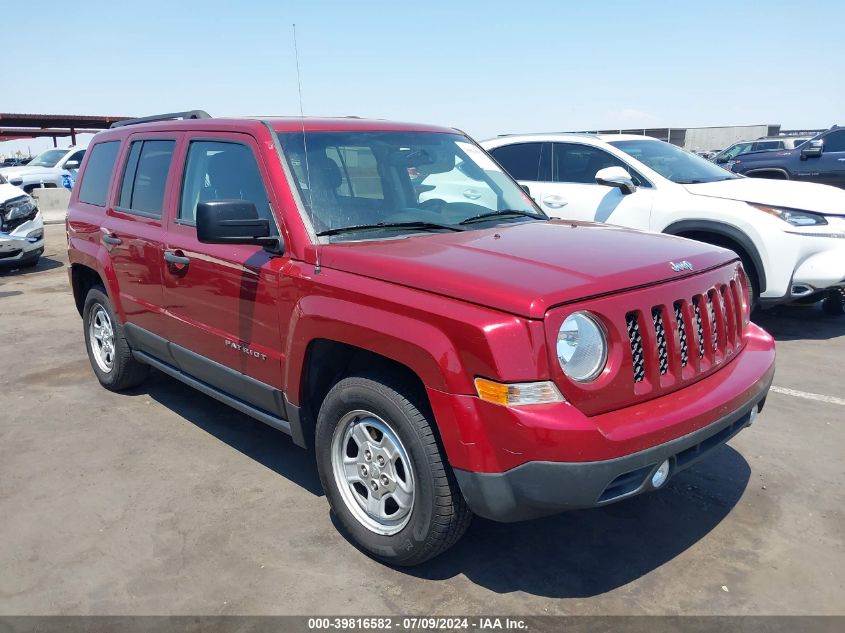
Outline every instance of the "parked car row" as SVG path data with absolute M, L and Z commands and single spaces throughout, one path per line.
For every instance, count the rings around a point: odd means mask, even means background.
M 812 137 L 779 137 L 765 137 L 752 141 L 743 141 L 735 143 L 724 149 L 716 153 L 709 159 L 718 164 L 725 164 L 740 154 L 755 151 L 763 151 L 774 150 L 793 149 L 799 146 Z
M 394 565 L 415 565 L 440 554 L 461 538 L 473 514 L 511 522 L 576 508 L 602 506 L 664 487 L 667 481 L 751 424 L 763 408 L 774 373 L 774 339 L 750 321 L 751 289 L 740 256 L 720 246 L 647 231 L 554 217 L 578 209 L 577 216 L 651 228 L 649 216 L 672 218 L 670 206 L 730 200 L 732 219 L 743 208 L 750 224 L 770 222 L 804 235 L 801 223 L 748 204 L 729 188 L 738 178 L 711 164 L 644 138 L 539 137 L 498 139 L 491 147 L 496 161 L 470 138 L 454 129 L 353 118 L 216 119 L 194 112 L 120 123 L 93 138 L 71 195 L 67 223 L 71 286 L 93 372 L 104 387 L 117 392 L 139 385 L 152 367 L 286 433 L 300 446 L 313 446 L 321 483 L 339 526 L 362 551 Z M 528 185 L 540 206 L 498 165 L 497 159 Z

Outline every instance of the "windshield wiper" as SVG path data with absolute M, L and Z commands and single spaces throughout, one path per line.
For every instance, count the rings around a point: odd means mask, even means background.
M 454 231 L 461 231 L 466 230 L 459 226 L 448 224 L 423 221 L 409 221 L 405 222 L 385 222 L 370 224 L 365 224 L 353 225 L 328 229 L 317 233 L 318 236 L 328 236 L 359 231 L 400 228 L 419 229 L 427 230 L 440 229 Z
M 536 213 L 518 210 L 500 210 L 496 211 L 492 211 L 469 217 L 459 222 L 459 225 L 464 225 L 488 219 L 493 217 L 504 216 L 520 216 L 529 217 L 535 219 L 547 220 L 547 217 Z

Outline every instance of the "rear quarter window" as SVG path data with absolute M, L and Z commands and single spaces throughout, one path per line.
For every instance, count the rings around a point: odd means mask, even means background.
M 102 207 L 106 206 L 109 185 L 120 145 L 120 141 L 110 141 L 96 144 L 89 151 L 88 163 L 79 185 L 79 201 L 84 203 Z

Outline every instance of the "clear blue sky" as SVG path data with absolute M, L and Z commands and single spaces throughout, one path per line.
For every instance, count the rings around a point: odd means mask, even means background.
M 6 39 L 0 82 L 0 112 L 136 115 L 200 108 L 214 115 L 299 114 L 291 26 L 296 21 L 306 115 L 356 115 L 456 125 L 479 139 L 506 132 L 649 126 L 691 126 L 777 122 L 788 128 L 845 124 L 845 83 L 843 79 L 845 2 L 800 0 L 757 2 L 710 0 L 706 2 L 603 2 L 386 1 L 146 0 L 131 2 L 88 0 L 73 2 L 3 2 L 2 19 L 8 37 L 11 24 L 20 26 L 20 38 Z M 0 142 L 0 155 L 19 146 Z M 34 151 L 43 145 L 25 141 Z

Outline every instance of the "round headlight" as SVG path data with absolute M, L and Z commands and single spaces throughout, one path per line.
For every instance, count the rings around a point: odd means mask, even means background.
M 586 382 L 595 379 L 604 369 L 607 359 L 607 342 L 605 333 L 603 328 L 595 317 L 586 312 L 575 312 L 565 319 L 559 331 L 557 342 L 557 354 L 561 367 L 566 375 L 575 381 Z

